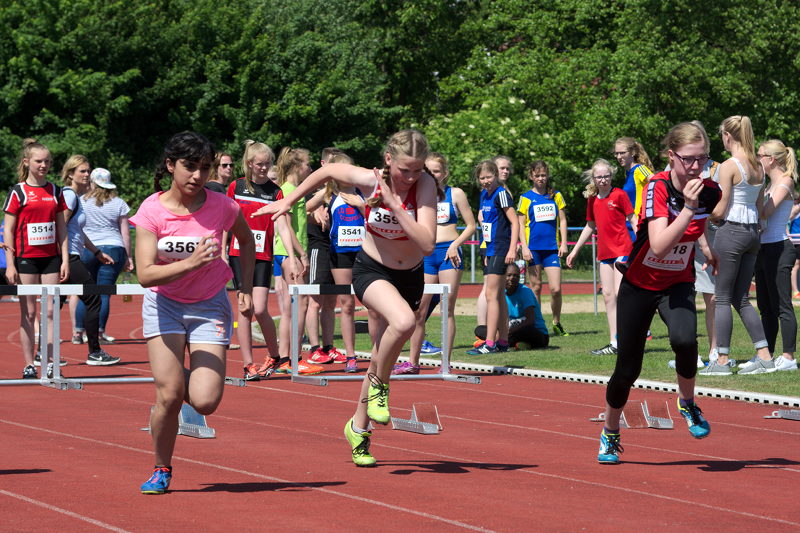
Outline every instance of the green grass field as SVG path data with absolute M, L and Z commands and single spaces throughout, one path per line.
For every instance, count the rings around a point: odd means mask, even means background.
M 543 350 L 515 351 L 502 354 L 479 356 L 471 356 L 464 353 L 473 346 L 474 339 L 473 331 L 476 323 L 474 317 L 457 316 L 457 333 L 451 360 L 502 366 L 512 366 L 545 370 L 604 375 L 612 374 L 616 356 L 593 356 L 588 351 L 608 344 L 606 315 L 589 312 L 562 315 L 562 323 L 571 335 L 564 337 L 551 337 L 550 347 Z M 709 377 L 698 376 L 697 385 L 734 390 L 739 390 L 800 397 L 800 372 L 774 372 L 776 373 L 747 376 Z M 656 316 L 651 328 L 654 338 L 647 343 L 641 379 L 675 382 L 675 372 L 667 367 L 667 361 L 675 357 L 670 347 L 664 323 Z M 732 356 L 741 362 L 754 356 L 754 349 L 740 321 L 735 318 L 731 350 Z M 698 311 L 698 333 L 699 353 L 705 358 L 708 351 L 704 311 Z M 432 316 L 427 324 L 428 340 L 440 346 L 440 321 L 438 316 Z M 366 351 L 370 350 L 369 337 L 360 333 L 357 337 L 357 350 Z M 591 300 L 591 296 L 566 296 L 565 301 L 576 299 Z M 549 311 L 549 303 L 545 300 L 544 310 Z M 549 315 L 544 316 L 549 323 Z M 778 337 L 778 350 L 781 345 Z M 407 348 L 402 355 L 407 355 Z

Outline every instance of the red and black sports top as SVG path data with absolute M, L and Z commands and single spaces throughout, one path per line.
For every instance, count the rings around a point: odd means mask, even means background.
M 687 282 L 691 283 L 695 281 L 694 261 L 694 244 L 704 232 L 707 219 L 721 197 L 721 192 L 717 184 L 709 179 L 703 180 L 704 186 L 698 201 L 698 208 L 680 241 L 662 258 L 658 258 L 652 253 L 648 231 L 648 221 L 655 218 L 666 218 L 671 225 L 684 206 L 683 194 L 674 187 L 669 176 L 669 170 L 655 175 L 647 184 L 643 192 L 642 208 L 636 238 L 629 259 L 624 265 L 618 264 L 628 281 L 637 286 L 649 290 L 663 290 L 678 283 Z
M 9 192 L 4 208 L 5 212 L 17 217 L 14 237 L 15 257 L 32 258 L 52 257 L 59 255 L 59 247 L 56 232 L 56 218 L 58 213 L 64 211 L 66 207 L 60 187 L 48 182 L 41 186 L 32 186 L 24 181 L 13 186 Z
M 368 232 L 378 237 L 395 240 L 408 240 L 408 236 L 391 210 L 382 203 L 377 207 L 371 208 L 366 204 L 365 211 L 366 228 Z M 417 181 L 410 188 L 401 207 L 410 215 L 412 219 L 416 220 L 417 201 L 416 194 Z M 380 192 L 380 183 L 378 183 L 371 197 L 376 197 Z

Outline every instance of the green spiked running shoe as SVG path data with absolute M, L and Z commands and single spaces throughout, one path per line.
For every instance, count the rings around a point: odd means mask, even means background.
M 560 322 L 554 322 L 553 325 L 553 332 L 554 336 L 569 336 L 569 333 L 565 331 L 563 327 Z
M 389 385 L 383 383 L 381 379 L 374 374 L 370 373 L 368 377 L 371 383 L 368 392 L 368 397 L 361 402 L 367 402 L 367 414 L 369 418 L 380 424 L 386 424 L 390 421 L 390 416 L 388 404 L 389 389 Z
M 376 465 L 376 460 L 369 452 L 371 432 L 367 431 L 362 433 L 355 432 L 352 428 L 352 418 L 347 421 L 344 430 L 344 434 L 348 441 L 351 447 L 352 459 L 355 465 L 361 467 L 367 467 Z

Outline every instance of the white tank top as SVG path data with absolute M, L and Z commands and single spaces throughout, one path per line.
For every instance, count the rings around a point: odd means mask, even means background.
M 749 224 L 757 224 L 759 217 L 756 205 L 758 195 L 764 184 L 752 185 L 748 183 L 748 176 L 743 166 L 737 159 L 732 157 L 742 176 L 741 182 L 732 187 L 732 198 L 725 219 L 727 221 Z
M 790 213 L 793 205 L 793 191 L 784 184 L 779 184 L 779 186 L 787 188 L 789 193 L 777 207 L 770 217 L 766 221 L 767 225 L 761 236 L 761 243 L 770 243 L 779 242 L 788 239 L 786 228 L 790 217 Z

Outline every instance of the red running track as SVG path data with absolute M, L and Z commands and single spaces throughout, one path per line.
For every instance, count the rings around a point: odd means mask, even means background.
M 413 401 L 436 402 L 446 430 L 433 437 L 378 428 L 371 447 L 380 464 L 376 469 L 354 468 L 341 429 L 353 410 L 357 383 L 341 383 L 323 387 L 292 384 L 285 376 L 226 390 L 220 410 L 208 419 L 217 432 L 216 440 L 177 439 L 172 492 L 163 496 L 142 496 L 137 488 L 148 476 L 153 462 L 149 435 L 142 430 L 155 394 L 152 385 L 87 385 L 83 391 L 59 391 L 39 386 L 3 387 L 0 418 L 4 454 L 0 471 L 0 513 L 3 531 L 178 531 L 190 529 L 204 531 L 349 531 L 357 529 L 396 531 L 532 531 L 798 531 L 800 523 L 794 492 L 800 479 L 800 422 L 762 419 L 772 408 L 722 400 L 703 399 L 701 404 L 713 427 L 710 438 L 695 442 L 678 419 L 675 431 L 629 430 L 623 434 L 624 464 L 606 467 L 596 464 L 599 425 L 588 421 L 603 409 L 604 387 L 507 376 L 484 376 L 482 385 L 435 382 L 394 382 L 391 399 L 393 415 L 407 416 Z M 150 376 L 145 347 L 140 338 L 139 306 L 114 299 L 111 333 L 125 339 L 108 349 L 123 358 L 124 364 L 109 368 L 86 367 L 84 346 L 62 345 L 69 363 L 63 370 L 67 376 Z M 18 378 L 23 363 L 18 352 L 17 305 L 1 304 L 0 333 L 7 338 L 6 356 L 0 362 L 0 378 Z M 674 395 L 634 390 L 631 400 L 675 401 Z M 229 353 L 229 375 L 239 375 L 239 352 Z

